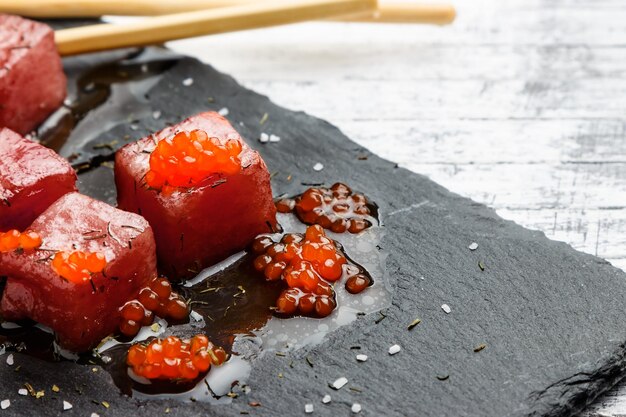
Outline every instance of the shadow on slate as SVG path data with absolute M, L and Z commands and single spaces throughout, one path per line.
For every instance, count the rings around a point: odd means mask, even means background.
M 171 416 L 238 416 L 245 412 L 255 416 L 290 416 L 304 414 L 304 403 L 314 403 L 316 416 L 349 415 L 352 402 L 361 403 L 364 416 L 557 416 L 574 414 L 619 380 L 625 367 L 626 276 L 605 261 L 583 253 L 498 217 L 491 209 L 451 193 L 421 175 L 414 174 L 368 152 L 325 121 L 276 106 L 265 97 L 241 87 L 233 79 L 198 61 L 154 48 L 135 55 L 123 65 L 166 59 L 172 62 L 163 73 L 139 89 L 131 83 L 113 86 L 108 100 L 80 122 L 98 133 L 78 150 L 71 143 L 81 139 L 73 136 L 61 152 L 66 156 L 79 150 L 83 159 L 111 158 L 112 149 L 93 149 L 94 144 L 118 139 L 116 147 L 203 110 L 229 108 L 228 119 L 263 157 L 273 174 L 274 195 L 299 193 L 310 183 L 330 184 L 339 180 L 370 196 L 379 205 L 387 232 L 382 249 L 388 253 L 387 267 L 394 292 L 393 304 L 384 313 L 365 316 L 329 335 L 321 345 L 280 357 L 270 354 L 256 361 L 248 382 L 252 392 L 235 399 L 230 405 L 160 401 L 142 402 L 120 395 L 107 373 L 69 362 L 47 363 L 16 353 L 18 369 L 0 363 L 1 399 L 10 398 L 13 404 L 2 415 L 65 415 L 148 416 L 163 415 L 167 407 Z M 112 171 L 106 164 L 80 175 L 82 191 L 110 202 L 115 202 Z M 78 75 L 92 64 L 120 57 L 118 52 L 65 60 L 73 92 Z M 111 120 L 110 106 L 130 91 L 142 94 L 120 120 Z M 18 396 L 17 391 L 26 381 L 47 393 L 42 399 Z M 256 140 L 263 131 L 281 136 L 281 142 L 262 145 Z M 342 376 L 348 377 L 349 384 L 339 391 L 332 391 L 327 384 Z M 393 356 L 387 355 L 388 346 L 398 343 L 403 351 Z M 423 321 L 410 332 L 406 326 L 417 316 Z M 355 353 L 368 354 L 368 362 L 356 363 Z M 73 410 L 62 412 L 62 399 L 73 403 Z M 320 400 L 326 394 L 332 394 L 332 402 L 324 406 Z M 311 169 L 317 161 L 325 165 L 320 173 Z M 181 81 L 191 77 L 194 85 L 186 88 Z M 53 383 L 62 388 L 60 393 L 49 391 Z M 478 242 L 478 250 L 469 251 L 468 244 Z M 452 311 L 447 315 L 440 306 L 448 304 Z M 134 120 L 136 130 L 130 129 L 129 117 Z M 156 110 L 162 113 L 157 120 L 151 114 Z M 481 344 L 487 345 L 482 351 L 473 352 Z M 259 124 L 266 112 L 267 122 Z

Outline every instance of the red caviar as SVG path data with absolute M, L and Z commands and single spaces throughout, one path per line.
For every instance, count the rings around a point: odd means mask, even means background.
M 172 290 L 171 285 L 166 278 L 160 277 L 153 280 L 148 287 L 141 289 L 138 296 L 138 299 L 127 302 L 120 310 L 122 320 L 119 327 L 121 333 L 126 336 L 133 337 L 138 333 L 141 327 L 152 323 L 155 315 L 165 319 L 180 320 L 184 320 L 189 314 L 189 308 L 185 300 L 178 294 Z
M 63 278 L 74 283 L 82 283 L 90 280 L 92 275 L 102 272 L 106 266 L 106 260 L 103 254 L 78 251 L 69 252 L 59 251 L 54 256 L 52 260 L 52 269 Z
M 323 228 L 319 225 L 308 226 L 305 234 L 285 234 L 279 242 L 275 242 L 268 236 L 259 236 L 252 242 L 252 249 L 257 255 L 254 261 L 254 268 L 263 274 L 267 281 L 282 280 L 288 288 L 281 293 L 277 301 L 277 312 L 281 314 L 292 315 L 298 312 L 304 315 L 322 317 L 328 316 L 336 307 L 335 294 L 332 284 L 345 276 L 347 290 L 352 293 L 359 293 L 372 284 L 372 280 L 359 266 L 348 261 L 335 242 L 326 236 Z
M 299 219 L 306 224 L 317 224 L 336 233 L 343 233 L 347 231 L 351 233 L 358 233 L 376 223 L 373 207 L 363 194 L 353 192 L 346 184 L 336 183 L 330 188 L 309 188 L 302 194 L 292 199 L 288 198 L 277 201 L 275 206 L 279 212 L 286 213 L 294 211 Z
M 148 379 L 171 379 L 194 380 L 202 373 L 209 371 L 211 366 L 219 366 L 226 361 L 227 355 L 223 348 L 214 346 L 205 335 L 200 334 L 188 339 L 183 340 L 174 336 L 169 336 L 162 340 L 154 339 L 148 345 L 136 344 L 130 347 L 127 356 L 126 363 L 132 368 L 134 373 Z
M 26 231 L 22 233 L 17 230 L 13 229 L 3 233 L 0 231 L 0 252 L 10 252 L 16 250 L 32 250 L 38 248 L 42 243 L 42 239 L 36 232 L 30 231 Z
M 236 139 L 229 139 L 223 142 L 216 138 L 210 137 L 203 130 L 194 130 L 190 132 L 180 132 L 172 137 L 159 141 L 151 155 L 149 161 L 150 168 L 145 177 L 146 183 L 152 188 L 158 189 L 169 192 L 179 187 L 194 187 L 211 175 L 219 173 L 229 175 L 238 173 L 241 169 L 241 162 L 239 155 L 242 149 L 242 143 Z

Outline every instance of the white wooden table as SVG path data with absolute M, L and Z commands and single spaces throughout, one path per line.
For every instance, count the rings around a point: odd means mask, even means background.
M 172 43 L 173 48 L 199 57 L 288 108 L 302 110 L 326 119 L 341 128 L 347 135 L 374 152 L 413 171 L 424 174 L 453 191 L 493 207 L 503 217 L 545 232 L 550 238 L 568 242 L 575 248 L 607 259 L 617 267 L 626 268 L 626 0 L 455 0 L 459 16 L 453 26 L 444 27 L 326 23 L 310 23 Z M 626 383 L 592 405 L 583 416 L 626 415 Z

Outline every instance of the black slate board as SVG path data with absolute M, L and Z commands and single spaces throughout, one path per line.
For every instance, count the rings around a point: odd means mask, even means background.
M 142 416 L 167 415 L 238 416 L 245 412 L 257 416 L 288 416 L 304 414 L 304 403 L 314 403 L 316 415 L 350 415 L 350 404 L 360 402 L 365 416 L 482 416 L 571 415 L 620 379 L 624 367 L 626 276 L 605 261 L 573 250 L 566 244 L 550 241 L 540 232 L 530 231 L 498 217 L 491 209 L 451 193 L 426 178 L 381 159 L 348 139 L 333 125 L 303 113 L 280 108 L 264 97 L 240 86 L 232 78 L 192 59 L 153 49 L 134 57 L 131 64 L 151 58 L 169 62 L 164 73 L 153 86 L 142 85 L 133 101 L 145 110 L 139 113 L 111 112 L 109 104 L 116 94 L 81 122 L 99 127 L 103 130 L 77 149 L 67 146 L 61 151 L 66 157 L 78 150 L 84 152 L 77 158 L 92 159 L 92 145 L 125 137 L 130 141 L 202 110 L 229 108 L 229 119 L 255 149 L 259 150 L 274 174 L 273 185 L 275 195 L 296 193 L 305 189 L 304 183 L 346 182 L 358 190 L 364 190 L 379 206 L 387 233 L 382 245 L 389 254 L 387 265 L 394 291 L 393 305 L 384 311 L 385 318 L 374 313 L 331 334 L 321 345 L 283 357 L 267 355 L 256 362 L 248 383 L 253 391 L 224 406 L 170 401 L 139 402 L 121 395 L 106 373 L 70 363 L 45 363 L 18 353 L 14 356 L 20 372 L 0 361 L 1 395 L 13 403 L 2 415 L 70 415 Z M 114 202 L 111 168 L 102 166 L 81 176 L 82 191 Z M 128 53 L 129 51 L 65 60 L 72 93 L 78 75 L 92 66 Z M 19 397 L 17 391 L 26 381 L 47 392 L 45 398 Z M 282 141 L 264 146 L 256 141 L 261 131 L 279 135 Z M 332 391 L 327 384 L 344 375 L 351 382 L 340 391 Z M 356 364 L 354 345 L 370 356 L 368 362 Z M 404 350 L 390 357 L 386 349 L 397 342 Z M 406 326 L 417 316 L 423 322 L 410 332 Z M 100 149 L 99 161 L 110 159 L 111 150 Z M 334 400 L 328 405 L 321 404 L 320 398 L 329 392 Z M 71 401 L 73 409 L 62 413 L 62 400 Z M 321 161 L 326 168 L 316 173 L 311 167 Z M 181 81 L 193 77 L 193 87 L 184 87 Z M 258 122 L 266 112 L 270 118 L 262 127 Z M 61 387 L 60 394 L 49 391 L 53 383 Z M 480 247 L 472 252 L 467 246 L 475 240 Z M 163 111 L 158 121 L 152 117 L 152 110 Z M 453 312 L 446 314 L 440 306 L 446 302 Z M 476 354 L 473 349 L 484 342 L 486 348 Z M 260 402 L 260 407 L 250 407 L 249 402 Z

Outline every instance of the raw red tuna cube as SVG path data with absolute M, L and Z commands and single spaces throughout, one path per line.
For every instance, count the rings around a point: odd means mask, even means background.
M 23 134 L 34 129 L 61 105 L 66 95 L 66 78 L 63 72 L 62 64 L 54 40 L 54 33 L 49 26 L 17 16 L 0 14 L 0 127 L 6 127 Z
M 76 174 L 68 162 L 53 151 L 25 138 L 4 127 L 0 132 L 0 232 L 13 228 L 22 230 L 32 223 L 35 219 L 55 201 L 65 194 L 76 190 Z
M 70 193 L 65 195 L 39 216 L 29 228 L 41 236 L 43 245 L 33 251 L 19 251 L 0 253 L 0 276 L 9 276 L 0 304 L 1 316 L 7 320 L 31 319 L 53 328 L 61 346 L 74 351 L 85 351 L 95 346 L 106 336 L 116 331 L 120 321 L 119 309 L 128 301 L 135 298 L 140 290 L 156 277 L 156 258 L 154 238 L 150 226 L 141 216 L 119 210 L 106 204 L 77 193 Z M 106 264 L 103 272 L 91 275 L 91 280 L 78 282 L 65 279 L 54 269 L 52 260 L 61 251 L 65 253 L 79 251 L 85 253 L 99 253 L 105 256 Z
M 206 112 L 187 119 L 177 125 L 165 129 L 151 136 L 125 146 L 116 153 L 115 176 L 118 193 L 118 206 L 122 209 L 138 213 L 145 217 L 154 229 L 157 246 L 159 265 L 170 278 L 179 279 L 196 275 L 199 271 L 246 247 L 258 234 L 270 232 L 276 225 L 276 212 L 272 196 L 269 171 L 258 153 L 247 146 L 226 119 L 214 112 Z M 155 150 L 155 144 L 180 132 L 188 132 L 200 129 L 225 144 L 229 138 L 238 141 L 241 147 L 239 155 L 241 168 L 238 173 L 211 175 L 194 186 L 170 193 L 147 186 L 146 176 L 151 167 L 150 162 L 151 152 Z

